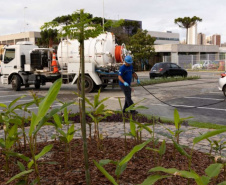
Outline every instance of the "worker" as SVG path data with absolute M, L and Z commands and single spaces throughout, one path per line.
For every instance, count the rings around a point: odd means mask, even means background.
M 132 57 L 128 55 L 129 56 L 126 56 L 124 60 L 126 62 L 120 67 L 118 76 L 119 82 L 120 87 L 124 93 L 125 97 L 125 103 L 123 109 L 123 113 L 125 113 L 126 109 L 127 108 L 133 104 L 134 104 L 131 98 L 131 89 L 130 84 L 131 86 L 132 77 L 134 77 L 137 81 L 138 84 L 140 84 L 140 80 L 139 80 L 137 75 L 134 71 L 132 64 L 133 62 Z M 133 114 L 139 113 L 135 110 L 131 110 L 130 112 Z

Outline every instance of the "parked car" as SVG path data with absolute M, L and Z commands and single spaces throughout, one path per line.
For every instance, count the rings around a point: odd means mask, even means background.
M 223 93 L 226 98 L 226 72 L 224 72 L 223 74 L 222 72 L 220 79 L 219 77 L 218 85 L 218 89 L 223 92 Z
M 149 74 L 150 76 L 150 78 L 161 77 L 178 76 L 188 77 L 187 76 L 187 71 L 176 64 L 174 63 L 168 63 L 163 62 L 159 63 L 156 63 L 151 69 Z

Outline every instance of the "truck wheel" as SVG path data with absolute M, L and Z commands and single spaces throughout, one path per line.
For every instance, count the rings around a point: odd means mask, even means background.
M 85 87 L 85 93 L 89 93 L 93 91 L 94 89 L 95 91 L 95 85 L 93 81 L 89 76 L 85 75 L 85 81 L 84 79 Z M 81 91 L 81 82 L 80 84 L 81 80 L 81 77 L 77 82 L 78 89 Z
M 21 80 L 19 76 L 17 75 L 13 75 L 11 82 L 12 85 L 12 89 L 15 91 L 20 91 L 21 87 Z
M 35 85 L 35 89 L 40 89 L 40 83 L 36 83 Z

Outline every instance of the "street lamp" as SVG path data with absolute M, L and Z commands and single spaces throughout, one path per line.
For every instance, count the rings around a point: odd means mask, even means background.
M 24 7 L 24 33 L 25 31 L 25 24 L 26 26 L 25 21 L 25 9 L 27 9 L 27 7 Z

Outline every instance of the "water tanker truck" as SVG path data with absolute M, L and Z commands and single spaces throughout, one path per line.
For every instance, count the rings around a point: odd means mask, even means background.
M 1 84 L 11 84 L 13 90 L 18 91 L 20 90 L 22 86 L 27 87 L 33 84 L 36 89 L 39 89 L 41 85 L 44 85 L 48 82 L 53 82 L 59 78 L 62 78 L 64 84 L 77 84 L 79 89 L 81 89 L 80 78 L 80 45 L 78 41 L 69 39 L 67 40 L 62 40 L 58 46 L 57 55 L 58 60 L 56 62 L 55 57 L 54 50 L 50 48 L 39 48 L 31 43 L 26 41 L 18 42 L 14 45 L 4 46 L 4 50 L 1 59 Z M 104 88 L 108 85 L 113 85 L 118 83 L 118 68 L 122 65 L 124 57 L 129 54 L 124 45 L 119 46 L 115 42 L 115 37 L 112 33 L 106 32 L 95 38 L 91 38 L 84 41 L 84 50 L 85 72 L 85 92 L 90 92 L 101 87 Z

